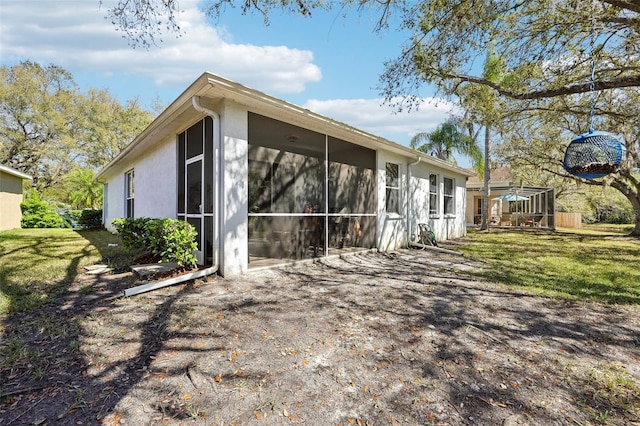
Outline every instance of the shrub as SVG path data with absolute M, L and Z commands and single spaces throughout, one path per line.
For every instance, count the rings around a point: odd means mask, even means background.
M 146 250 L 161 258 L 163 262 L 175 262 L 181 266 L 190 267 L 197 263 L 196 258 L 193 252 L 198 248 L 195 240 L 197 233 L 194 227 L 189 222 L 173 219 L 129 218 L 125 219 L 121 218 L 113 221 L 114 226 L 120 235 L 126 250 L 141 249 Z
M 31 189 L 25 196 L 24 200 L 20 205 L 22 213 L 21 226 L 23 228 L 59 228 L 64 227 L 65 223 L 62 217 L 58 215 L 50 204 L 42 200 L 39 193 L 35 189 Z
M 116 229 L 122 240 L 125 248 L 129 250 L 149 249 L 150 243 L 147 238 L 146 225 L 148 221 L 152 220 L 151 218 L 120 218 L 114 219 L 112 223 Z
M 627 224 L 634 223 L 634 212 L 632 207 L 629 202 L 629 205 L 617 205 L 613 204 L 610 206 L 600 208 L 597 212 L 600 222 L 615 224 Z
M 102 227 L 102 209 L 83 209 L 81 210 L 71 210 L 76 218 L 76 222 L 78 226 L 87 229 L 96 229 Z

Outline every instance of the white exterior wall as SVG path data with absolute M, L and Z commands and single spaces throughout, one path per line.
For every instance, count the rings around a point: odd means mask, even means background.
M 135 217 L 168 218 L 177 218 L 177 147 L 176 134 L 166 135 L 162 143 L 137 163 L 135 167 L 134 188 Z
M 410 203 L 409 225 L 411 237 L 417 238 L 419 223 L 428 223 L 432 228 L 438 240 L 443 240 L 462 237 L 466 234 L 466 220 L 465 216 L 466 204 L 466 177 L 458 175 L 437 167 L 420 163 L 411 167 L 411 181 L 410 192 L 412 196 Z M 454 214 L 444 215 L 444 178 L 454 179 Z M 436 174 L 438 178 L 438 204 L 437 213 L 429 215 L 429 192 L 430 188 L 429 179 L 429 174 Z
M 377 198 L 378 202 L 377 211 L 377 246 L 380 251 L 385 251 L 394 250 L 400 247 L 407 245 L 407 235 L 406 210 L 407 212 L 406 179 L 407 163 L 405 157 L 400 156 L 384 151 L 379 150 L 377 153 Z M 400 214 L 386 212 L 386 162 L 398 164 L 399 168 L 400 194 Z
M 378 244 L 378 249 L 382 251 L 393 250 L 407 245 L 408 241 L 416 241 L 419 223 L 428 223 L 432 228 L 438 240 L 443 240 L 462 237 L 466 234 L 466 222 L 465 218 L 466 200 L 466 177 L 448 171 L 439 167 L 422 163 L 409 166 L 416 159 L 409 159 L 383 151 L 378 151 L 377 162 L 378 174 L 377 178 L 378 190 L 377 226 Z M 399 165 L 400 189 L 400 214 L 386 212 L 386 162 L 394 163 Z M 454 214 L 444 215 L 444 178 L 454 179 Z M 429 214 L 429 174 L 436 174 L 438 178 L 438 206 L 436 214 Z
M 247 108 L 227 101 L 221 116 L 223 139 L 222 157 L 223 161 L 223 175 L 221 197 L 223 205 L 221 211 L 221 218 L 222 227 L 220 235 L 221 244 L 220 259 L 220 273 L 225 276 L 246 273 L 248 268 L 248 126 L 248 113 Z
M 419 223 L 428 223 L 434 230 L 434 234 L 439 235 L 429 214 L 429 192 L 430 188 L 429 179 L 429 174 L 436 172 L 430 169 L 426 165 L 418 163 L 417 165 L 410 166 L 411 184 L 409 192 L 411 198 L 409 201 L 410 206 L 409 211 L 409 228 L 411 241 L 417 241 L 419 231 L 418 226 Z
M 417 159 L 383 150 L 377 150 L 376 159 L 377 170 L 376 245 L 380 251 L 394 250 L 407 245 L 411 237 L 418 233 L 418 223 L 430 223 L 438 240 L 461 237 L 466 233 L 465 215 L 466 177 L 452 171 L 422 162 L 409 167 Z M 221 204 L 218 208 L 220 229 L 219 270 L 222 275 L 229 276 L 246 273 L 248 266 L 248 108 L 227 99 L 215 108 L 220 115 L 221 149 L 219 153 L 223 170 L 220 183 L 220 196 Z M 121 162 L 116 170 L 110 175 L 105 193 L 105 225 L 112 230 L 111 220 L 125 215 L 124 174 L 134 168 L 135 202 L 135 217 L 175 218 L 177 214 L 177 155 L 176 133 L 167 134 L 141 157 Z M 398 164 L 400 188 L 399 213 L 386 213 L 386 162 Z M 455 179 L 455 214 L 445 216 L 443 212 L 444 200 L 444 177 Z M 438 177 L 438 214 L 429 215 L 429 173 L 435 173 Z
M 103 219 L 105 227 L 112 232 L 116 231 L 112 224 L 113 220 L 120 217 L 124 217 L 125 208 L 124 205 L 124 177 L 123 173 L 129 168 L 111 177 L 105 185 L 104 191 L 103 210 Z
M 177 204 L 176 135 L 166 135 L 162 141 L 151 150 L 147 151 L 145 156 L 123 164 L 119 168 L 111 177 L 107 183 L 104 219 L 106 228 L 113 231 L 112 221 L 116 218 L 121 218 L 125 216 L 125 187 L 124 174 L 130 170 L 134 170 L 134 217 L 171 218 L 177 218 Z

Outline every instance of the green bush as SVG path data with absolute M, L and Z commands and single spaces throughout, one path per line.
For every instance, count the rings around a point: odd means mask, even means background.
M 97 229 L 102 227 L 102 209 L 83 209 L 79 210 L 68 210 L 69 221 L 72 223 L 72 227 L 77 227 L 85 229 Z
M 182 266 L 189 267 L 198 263 L 193 252 L 198 249 L 195 240 L 197 233 L 194 227 L 189 222 L 173 219 L 129 218 L 120 218 L 113 221 L 114 226 L 122 238 L 125 248 L 129 250 L 140 249 L 148 251 L 161 258 L 163 262 L 174 262 Z
M 129 250 L 134 250 L 149 249 L 150 242 L 147 237 L 146 226 L 147 222 L 153 219 L 142 217 L 144 218 L 117 218 L 112 221 L 113 226 L 115 227 L 123 242 L 125 248 Z
M 33 190 L 28 191 L 23 202 L 20 205 L 22 213 L 21 226 L 23 228 L 58 228 L 65 227 L 65 222 L 61 216 L 57 214 L 53 207 L 47 202 L 42 200 L 39 193 L 34 188 Z
M 629 205 L 615 205 L 608 206 L 604 208 L 600 208 L 597 212 L 599 218 L 599 222 L 615 224 L 629 224 L 634 223 L 634 212 L 629 202 Z

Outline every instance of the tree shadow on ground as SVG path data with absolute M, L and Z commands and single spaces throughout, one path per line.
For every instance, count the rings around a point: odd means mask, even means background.
M 111 366 L 99 374 L 91 374 L 96 362 L 100 362 L 100 355 L 87 353 L 84 346 L 93 338 L 91 330 L 86 326 L 93 317 L 101 313 L 121 309 L 124 289 L 132 285 L 135 279 L 129 272 L 112 275 L 78 276 L 80 261 L 89 254 L 88 246 L 68 263 L 66 275 L 56 287 L 58 298 L 39 309 L 6 317 L 2 323 L 3 343 L 0 347 L 0 399 L 0 413 L 4 420 L 3 424 L 37 424 L 46 421 L 80 425 L 83 421 L 97 422 L 113 409 L 122 397 L 139 383 L 156 354 L 163 349 L 163 342 L 166 337 L 167 318 L 171 315 L 175 301 L 193 289 L 186 284 L 176 293 L 156 305 L 148 317 L 140 322 L 120 325 L 125 328 L 132 325 L 138 349 L 126 362 Z M 79 233 L 97 248 L 102 248 L 101 241 L 91 241 L 95 233 L 83 232 Z M 113 264 L 113 250 L 104 250 L 103 261 Z M 113 329 L 114 336 L 123 331 Z M 46 243 L 35 240 L 34 245 Z
M 637 419 L 638 398 L 619 391 L 614 398 L 600 393 L 613 366 L 639 380 L 637 370 L 620 368 L 640 355 L 640 320 L 627 308 L 541 298 L 478 280 L 459 269 L 470 261 L 421 251 L 403 251 L 397 254 L 370 253 L 289 266 L 265 273 L 207 283 L 185 284 L 129 299 L 122 298 L 122 291 L 133 283 L 130 275 L 82 278 L 58 305 L 37 314 L 19 316 L 6 325 L 6 336 L 25 340 L 31 366 L 19 361 L 2 373 L 4 400 L 2 416 L 9 424 L 32 423 L 44 419 L 70 424 L 79 422 L 178 423 L 191 419 L 218 424 L 299 421 L 318 424 L 356 423 L 391 424 L 395 421 L 416 424 L 498 424 L 515 416 L 533 424 L 586 423 L 607 412 L 618 424 Z

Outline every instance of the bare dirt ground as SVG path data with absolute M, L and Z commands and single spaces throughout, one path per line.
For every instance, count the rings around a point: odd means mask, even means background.
M 123 290 L 135 283 L 130 273 L 105 276 L 80 275 L 68 296 L 44 310 L 3 320 L 2 346 L 3 368 L 0 372 L 0 424 L 210 425 L 251 424 L 371 425 L 412 424 L 475 425 L 640 424 L 640 311 L 638 307 L 602 305 L 535 297 L 473 278 L 468 271 L 486 266 L 460 256 L 417 250 L 403 250 L 388 254 L 368 253 L 285 267 L 230 279 L 217 278 L 171 287 L 129 298 L 121 297 Z

